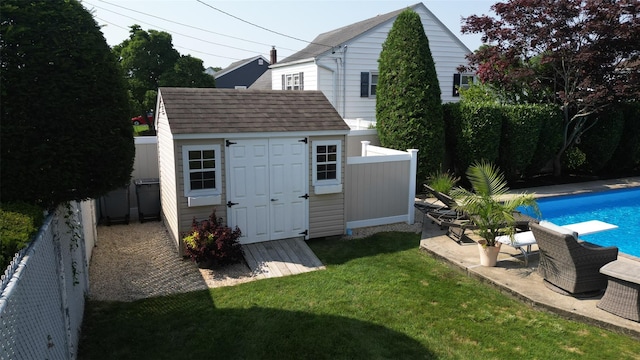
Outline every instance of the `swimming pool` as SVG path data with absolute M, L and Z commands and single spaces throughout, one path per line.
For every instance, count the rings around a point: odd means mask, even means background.
M 632 188 L 630 189 L 613 190 L 588 194 L 572 195 L 540 199 L 537 201 L 542 215 L 542 219 L 550 221 L 558 225 L 564 225 L 591 220 L 598 220 L 617 225 L 617 229 L 602 232 L 589 235 L 579 236 L 583 240 L 603 246 L 617 246 L 619 251 L 640 258 L 640 188 Z M 529 210 L 523 211 L 531 214 Z

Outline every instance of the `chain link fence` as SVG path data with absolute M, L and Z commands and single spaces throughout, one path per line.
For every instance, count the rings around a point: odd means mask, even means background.
M 85 297 L 89 288 L 87 251 L 85 244 L 80 203 L 70 203 L 58 207 L 56 211 L 46 217 L 44 224 L 34 240 L 16 256 L 0 280 L 0 360 L 27 359 L 76 359 L 84 307 Z

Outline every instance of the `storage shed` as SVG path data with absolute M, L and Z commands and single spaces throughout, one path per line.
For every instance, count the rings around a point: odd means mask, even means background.
M 158 140 L 162 217 L 173 241 L 182 255 L 182 237 L 193 221 L 207 218 L 214 211 L 231 227 L 239 226 L 243 234 L 240 243 L 248 243 L 296 237 L 313 238 L 344 234 L 345 228 L 345 199 L 344 192 L 346 157 L 346 137 L 350 129 L 321 91 L 242 90 L 203 88 L 160 88 L 158 94 L 156 128 Z

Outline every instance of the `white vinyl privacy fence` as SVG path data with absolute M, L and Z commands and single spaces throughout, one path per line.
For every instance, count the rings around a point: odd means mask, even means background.
M 347 157 L 346 176 L 346 187 L 345 191 L 346 203 L 347 229 L 351 229 L 369 226 L 383 225 L 401 222 L 414 223 L 415 210 L 414 206 L 415 200 L 417 157 L 418 150 L 410 149 L 405 152 L 371 145 L 369 141 L 362 141 L 361 156 L 351 156 Z
M 90 253 L 86 246 L 92 247 L 95 240 L 95 224 L 86 224 L 86 233 L 82 221 L 96 222 L 92 202 L 74 203 L 62 205 L 54 212 L 48 215 L 36 238 L 14 258 L 12 263 L 1 278 L 0 297 L 0 360 L 19 359 L 76 359 L 84 308 L 85 296 L 89 290 L 88 264 Z

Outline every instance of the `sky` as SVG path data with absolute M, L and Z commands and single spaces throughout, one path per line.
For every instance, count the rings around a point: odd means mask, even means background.
M 197 0 L 81 0 L 83 5 L 92 13 L 110 47 L 119 44 L 128 38 L 130 25 L 137 24 L 145 30 L 165 31 L 171 34 L 174 48 L 183 55 L 189 55 L 203 60 L 204 67 L 226 67 L 233 62 L 261 55 L 268 60 L 271 47 L 275 46 L 280 60 L 302 49 L 319 34 L 382 14 L 416 4 L 419 0 L 308 0 L 286 1 L 264 0 L 235 0 L 231 1 Z M 464 35 L 460 34 L 461 18 L 473 15 L 490 14 L 490 7 L 497 1 L 472 0 L 468 1 L 456 0 L 441 1 L 423 0 L 426 7 L 472 51 L 481 45 L 480 34 Z

